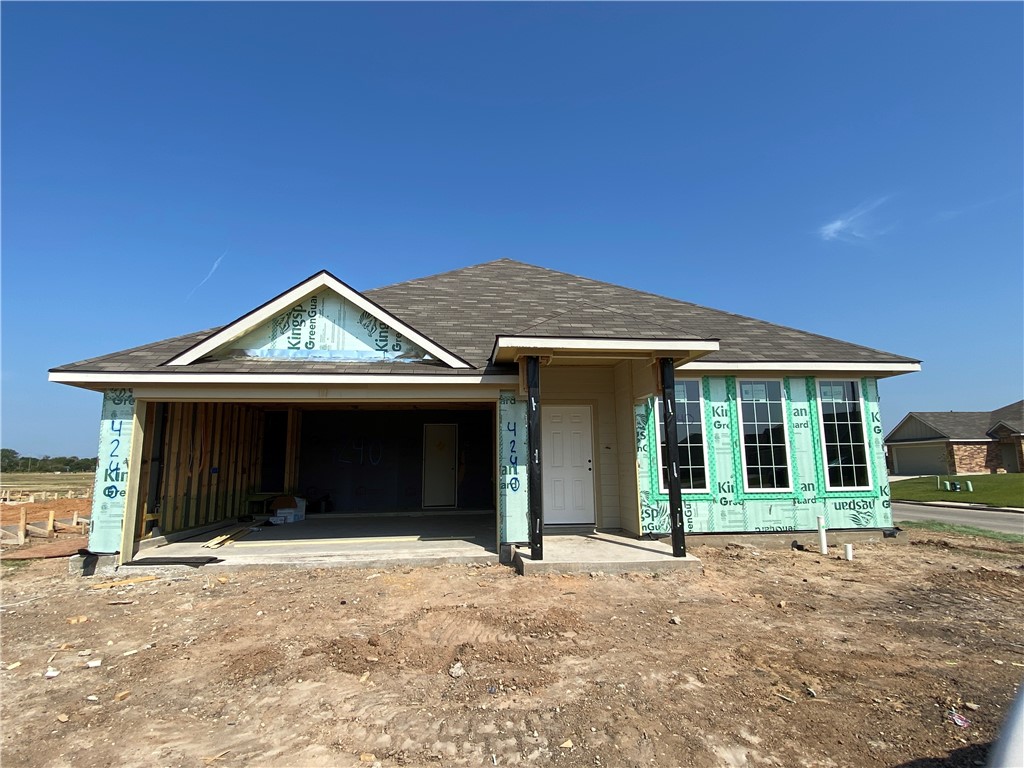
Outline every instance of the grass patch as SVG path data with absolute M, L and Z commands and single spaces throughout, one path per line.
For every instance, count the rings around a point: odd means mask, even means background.
M 971 526 L 952 524 L 929 520 L 921 521 L 899 521 L 895 524 L 902 528 L 924 530 L 939 533 L 960 535 L 992 539 L 1008 543 L 1024 544 L 1024 535 L 1007 533 L 988 530 Z
M 1006 474 L 964 475 L 943 476 L 938 479 L 943 481 L 960 482 L 962 490 L 958 493 L 938 489 L 935 476 L 916 478 L 890 483 L 891 500 L 896 501 L 933 501 L 973 503 L 1004 507 L 1024 507 L 1024 473 Z M 971 481 L 974 490 L 970 494 L 966 490 L 966 481 Z
M 95 473 L 91 472 L 79 473 L 3 473 L 2 488 L 30 492 L 66 492 L 71 490 L 77 495 L 85 492 L 92 488 L 95 481 Z
M 0 568 L 11 570 L 15 570 L 25 568 L 30 564 L 31 560 L 27 559 L 14 559 L 0 558 Z

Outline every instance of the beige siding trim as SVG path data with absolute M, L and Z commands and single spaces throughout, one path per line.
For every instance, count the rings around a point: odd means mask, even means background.
M 633 368 L 629 362 L 624 362 L 614 367 L 615 403 L 619 451 L 618 462 L 619 492 L 619 526 L 623 531 L 639 536 L 641 529 L 635 436 L 635 424 L 633 386 Z

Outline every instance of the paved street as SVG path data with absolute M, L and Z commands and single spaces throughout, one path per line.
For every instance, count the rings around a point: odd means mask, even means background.
M 893 502 L 892 506 L 894 523 L 903 520 L 934 520 L 945 523 L 967 525 L 1007 533 L 1024 534 L 1024 513 L 1007 512 L 944 506 L 931 506 Z

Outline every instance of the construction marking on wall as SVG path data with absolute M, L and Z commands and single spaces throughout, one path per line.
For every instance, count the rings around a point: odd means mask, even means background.
M 326 289 L 304 299 L 254 330 L 236 340 L 215 356 L 224 357 L 292 358 L 297 359 L 317 358 L 353 361 L 420 361 L 432 359 L 428 353 L 371 313 L 360 308 L 335 292 Z
M 774 532 L 815 530 L 817 515 L 825 515 L 828 528 L 875 528 L 892 526 L 888 481 L 885 469 L 876 380 L 860 379 L 872 474 L 871 489 L 826 491 L 815 378 L 794 377 L 785 380 L 785 404 L 792 489 L 775 493 L 743 490 L 742 440 L 737 413 L 736 384 L 734 377 L 705 377 L 703 384 L 706 432 L 705 439 L 708 493 L 683 493 L 684 524 L 687 533 L 723 532 Z M 653 399 L 635 405 L 635 417 L 638 487 L 642 533 L 667 534 L 670 530 L 667 492 L 660 487 L 657 448 L 659 429 Z
M 502 543 L 521 543 L 529 541 L 529 507 L 527 405 L 525 398 L 518 398 L 515 392 L 504 391 L 500 393 L 498 413 L 499 471 L 498 499 L 499 503 L 500 539 Z
M 107 554 L 120 551 L 122 530 L 126 502 L 135 400 L 131 389 L 105 390 L 101 414 L 100 434 L 97 466 L 90 523 L 89 548 L 91 552 Z

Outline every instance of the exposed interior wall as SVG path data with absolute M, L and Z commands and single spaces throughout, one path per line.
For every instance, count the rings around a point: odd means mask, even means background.
M 171 533 L 234 518 L 247 512 L 247 499 L 257 489 L 259 478 L 262 410 L 254 406 L 229 403 L 152 403 L 147 410 L 146 442 L 141 467 L 138 523 L 141 536 L 149 535 L 155 525 L 163 533 Z
M 596 475 L 594 479 L 595 517 L 598 528 L 621 528 L 619 498 L 619 444 L 616 408 L 614 371 L 612 367 L 568 366 L 542 366 L 541 371 L 540 391 L 542 405 L 591 405 Z
M 385 408 L 380 406 L 326 408 L 302 411 L 296 492 L 307 499 L 310 511 L 337 512 L 376 512 L 419 511 L 429 506 L 424 498 L 425 469 L 425 452 L 434 447 L 425 445 L 425 426 L 430 425 L 454 425 L 455 442 L 452 469 L 456 502 L 436 509 L 489 510 L 495 507 L 495 459 L 494 408 L 490 403 L 470 406 Z M 447 472 L 446 458 L 439 472 Z M 438 482 L 446 483 L 449 478 L 441 477 Z

